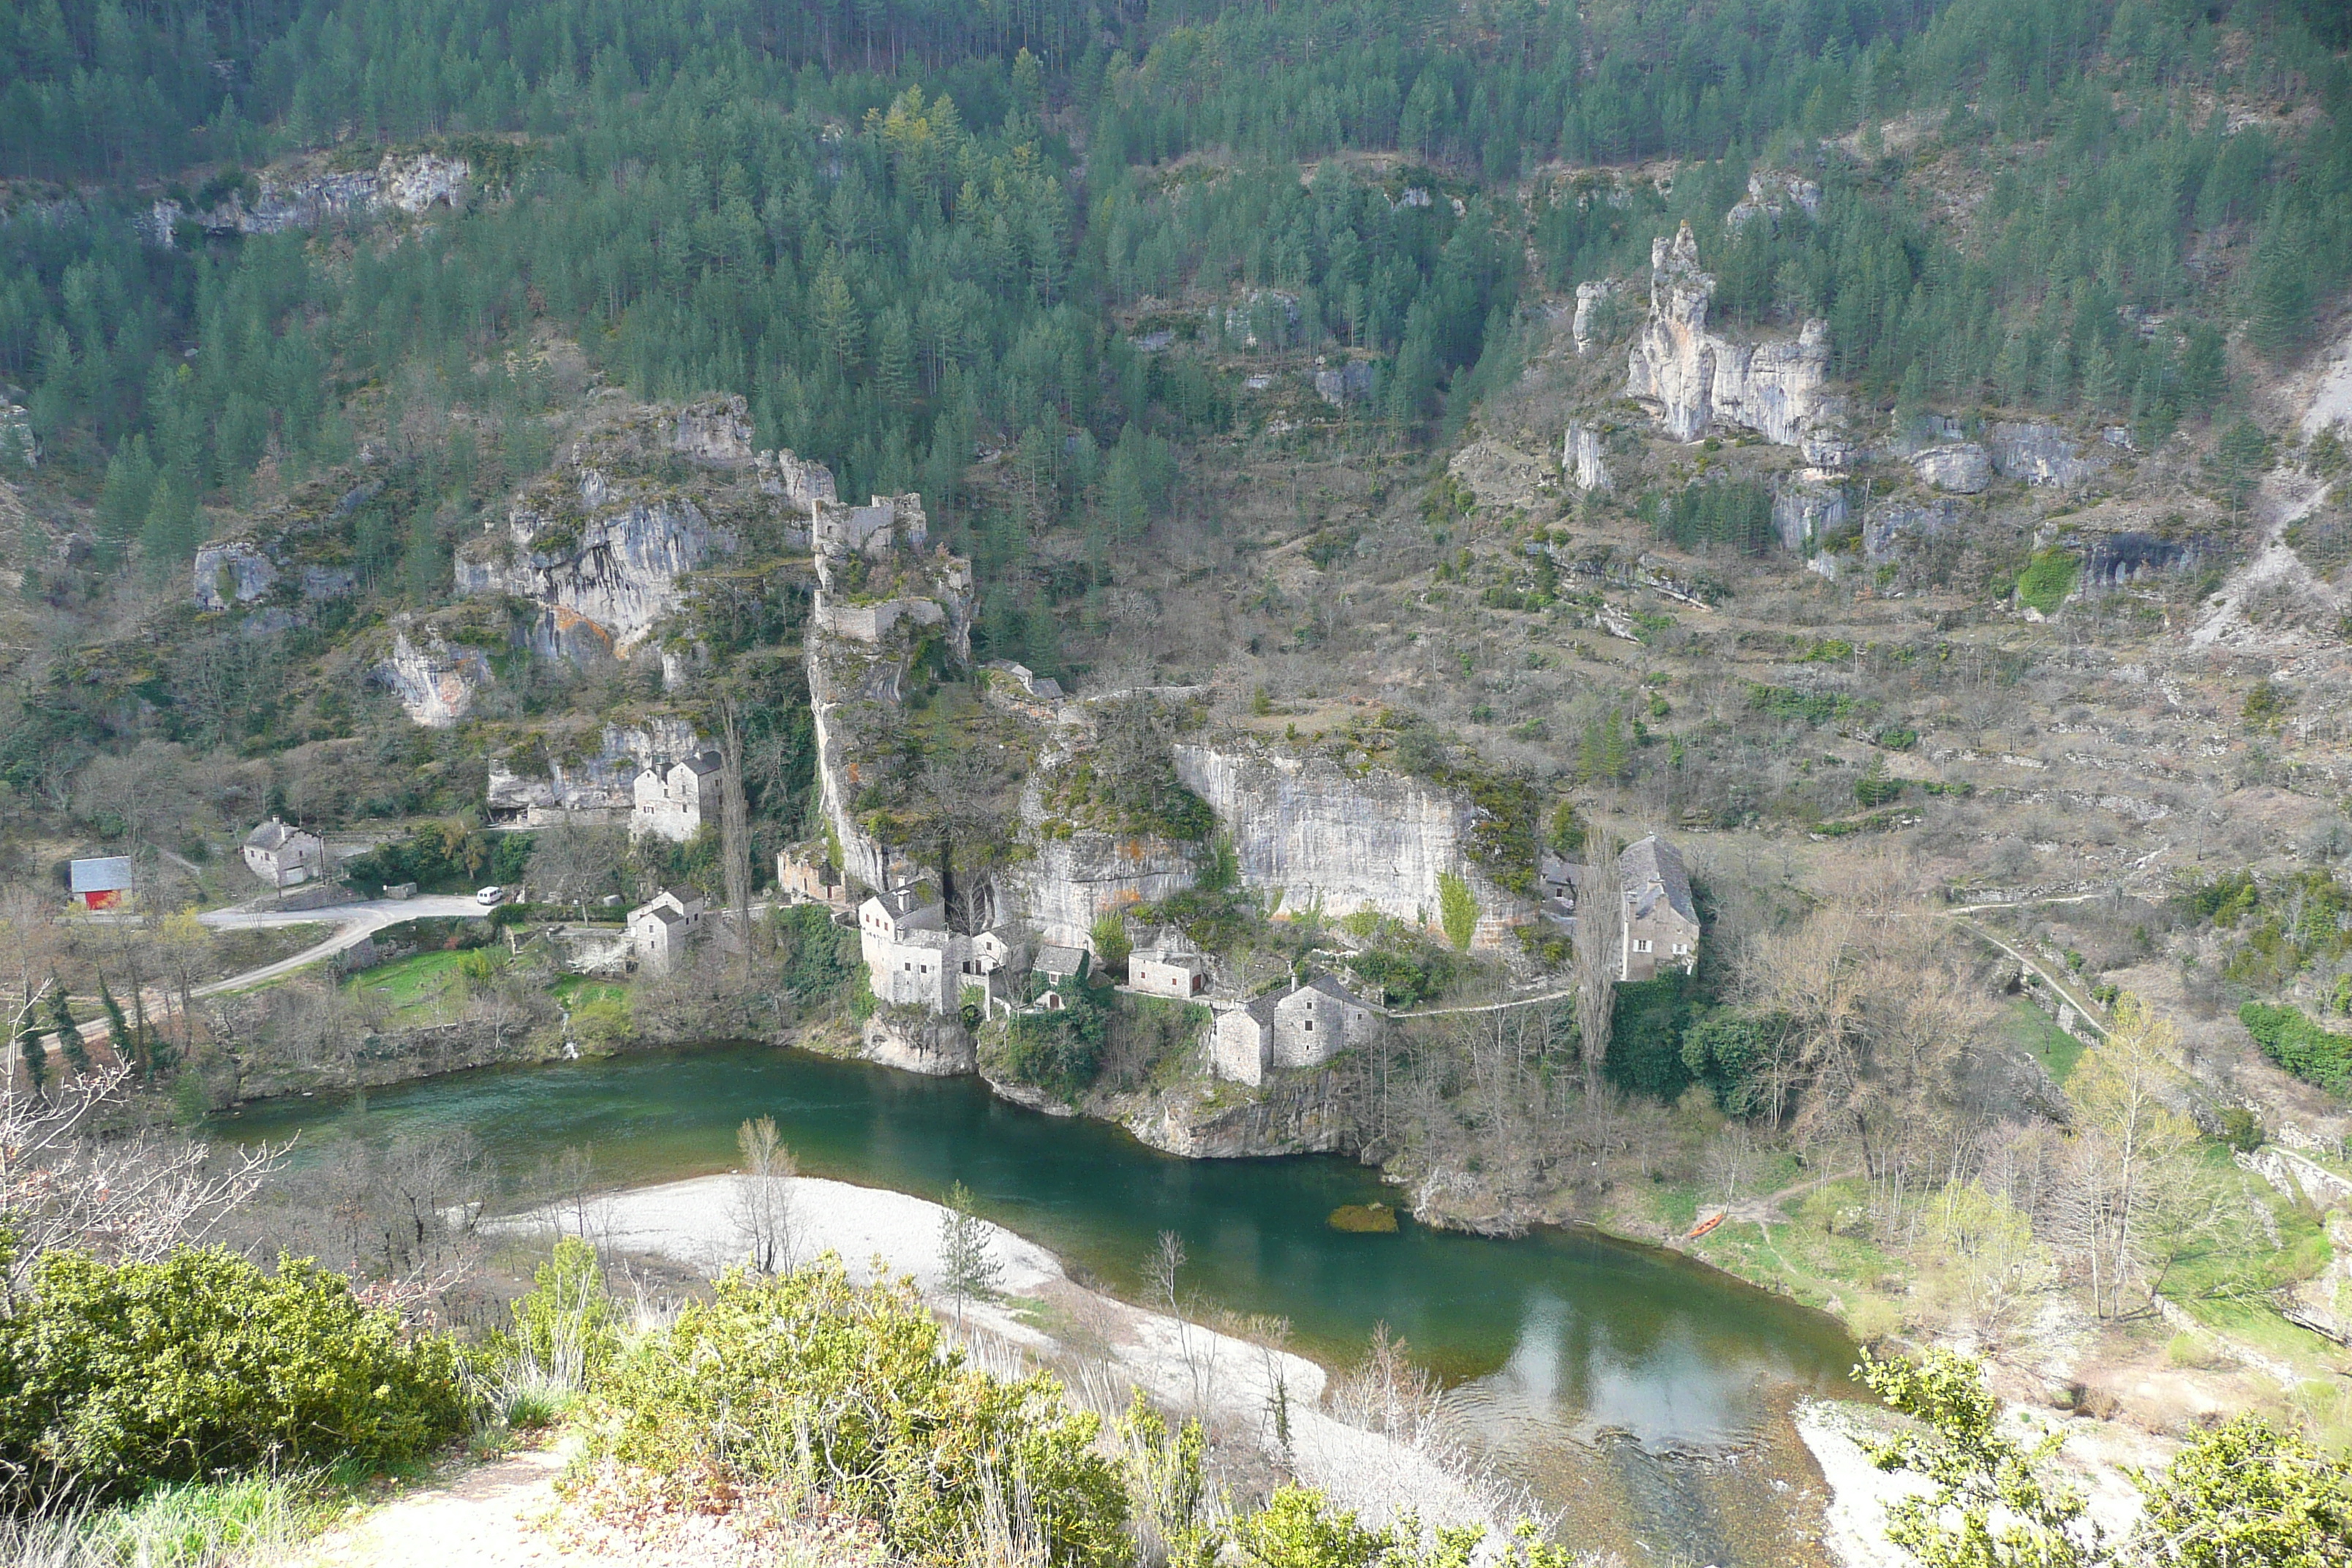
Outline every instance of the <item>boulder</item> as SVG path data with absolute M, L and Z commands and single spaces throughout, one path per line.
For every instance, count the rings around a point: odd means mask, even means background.
M 1963 494 L 1979 494 L 1990 486 L 1992 465 L 1984 447 L 1969 441 L 1928 447 L 1913 455 L 1911 462 L 1920 480 L 1934 489 Z

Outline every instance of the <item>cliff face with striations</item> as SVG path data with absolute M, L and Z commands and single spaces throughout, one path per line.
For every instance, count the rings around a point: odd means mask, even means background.
M 540 611 L 527 636 L 535 653 L 580 662 L 629 655 L 682 606 L 688 576 L 737 553 L 750 527 L 772 549 L 805 549 L 811 514 L 833 495 L 830 473 L 787 452 L 755 452 L 743 398 L 714 398 L 668 414 L 619 407 L 576 442 L 551 473 L 514 498 L 505 520 L 459 549 L 454 570 L 459 594 L 504 595 L 530 601 Z
M 1415 777 L 1376 767 L 1358 773 L 1328 757 L 1181 743 L 1175 748 L 1176 772 L 1183 784 L 1208 802 L 1231 841 L 1244 885 L 1281 896 L 1276 913 L 1318 906 L 1332 919 L 1367 909 L 1422 926 L 1434 927 L 1440 917 L 1443 877 L 1461 876 L 1477 902 L 1480 915 L 1476 945 L 1499 946 L 1509 925 L 1527 914 L 1525 901 L 1493 883 L 1469 857 L 1476 808 L 1460 794 Z
M 1716 426 L 1745 427 L 1779 445 L 1801 445 L 1808 431 L 1841 417 L 1843 404 L 1828 392 L 1830 353 L 1826 321 L 1807 321 L 1795 340 L 1772 339 L 1750 344 L 1709 329 L 1707 321 L 1716 279 L 1699 268 L 1696 239 L 1686 223 L 1673 240 L 1654 241 L 1650 315 L 1629 353 L 1627 395 L 1645 405 L 1675 441 L 1696 441 Z
M 496 594 L 534 601 L 542 611 L 530 634 L 533 649 L 543 657 L 580 658 L 626 655 L 678 606 L 680 579 L 736 545 L 734 535 L 714 526 L 694 500 L 588 468 L 538 489 L 510 510 L 503 536 L 492 535 L 460 554 L 456 564 L 457 588 L 463 595 Z

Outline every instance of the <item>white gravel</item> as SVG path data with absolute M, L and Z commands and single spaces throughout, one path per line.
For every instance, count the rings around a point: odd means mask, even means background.
M 977 1326 L 1034 1351 L 1059 1350 L 1098 1361 L 1169 1407 L 1206 1412 L 1213 1426 L 1255 1436 L 1271 1451 L 1276 1441 L 1272 1414 L 1277 1386 L 1287 1396 L 1291 1471 L 1374 1523 L 1412 1508 L 1428 1526 L 1500 1520 L 1513 1500 L 1484 1477 L 1459 1474 L 1419 1445 L 1348 1426 L 1320 1409 L 1328 1374 L 1310 1360 L 1117 1300 L 1075 1284 L 1051 1253 L 1011 1231 L 982 1222 L 1001 1271 L 999 1300 L 967 1304 L 967 1318 Z M 508 1233 L 586 1232 L 604 1247 L 663 1257 L 709 1275 L 744 1260 L 748 1252 L 735 1220 L 736 1176 L 711 1176 L 625 1191 L 487 1221 L 484 1229 Z M 806 1176 L 790 1180 L 795 1260 L 835 1253 L 855 1279 L 908 1276 L 936 1303 L 942 1298 L 941 1226 L 945 1206 L 907 1194 Z M 1043 1321 L 1076 1342 L 1066 1342 L 1037 1326 Z

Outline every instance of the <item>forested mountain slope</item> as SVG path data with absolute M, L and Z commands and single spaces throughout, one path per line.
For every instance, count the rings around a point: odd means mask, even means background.
M 2091 1321 L 2036 1373 L 2063 1385 L 2094 1337 L 2175 1299 L 2215 1333 L 2258 1319 L 2280 1386 L 2337 1360 L 2350 1300 L 2311 1198 L 2346 1187 L 2352 1005 L 2352 15 L 2336 0 L 1138 0 L 1138 4 L 544 0 L 37 0 L 0 14 L 0 880 L 31 910 L 69 854 L 127 852 L 169 905 L 247 895 L 235 843 L 271 813 L 341 836 L 360 887 L 531 879 L 541 929 L 671 886 L 741 908 L 777 864 L 932 883 L 957 940 L 1018 924 L 1114 967 L 1132 938 L 1182 932 L 1226 1001 L 1328 967 L 1400 1008 L 1448 1007 L 1303 1076 L 1213 1081 L 1191 1013 L 1104 1004 L 1034 1027 L 874 995 L 822 910 L 610 994 L 486 953 L 426 999 L 329 983 L 226 999 L 184 1038 L 195 1100 L 425 1070 L 381 1041 L 438 1031 L 433 1061 L 793 1030 L 969 1068 L 1197 1153 L 1343 1148 L 1387 1167 L 1423 1218 L 1499 1230 L 1570 1217 L 1683 1234 L 1703 1191 L 1777 1227 L 1776 1185 L 1804 1221 L 1756 1248 L 1725 1225 L 1709 1256 L 1862 1317 L 2007 1326 L 2083 1281 Z M 1597 828 L 1682 840 L 1706 927 L 1702 963 L 1575 1016 L 1568 942 L 1538 917 L 1538 870 Z M 2158 1078 L 2179 1202 L 2116 1196 L 2103 1123 Z M 2038 1283 L 1946 1270 L 1955 1215 L 1980 1200 Z M 2114 1030 L 2129 1059 L 2071 1081 L 2084 1037 Z M 18 965 L 25 1010 L 47 983 L 46 948 Z M 691 830 L 620 837 L 641 807 Z

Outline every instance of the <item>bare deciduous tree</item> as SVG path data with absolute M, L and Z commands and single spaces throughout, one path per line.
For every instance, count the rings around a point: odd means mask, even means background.
M 785 1273 L 795 1268 L 797 1247 L 797 1218 L 790 1184 L 798 1172 L 791 1149 L 781 1142 L 773 1118 L 765 1116 L 740 1123 L 737 1141 L 742 1165 L 735 1179 L 732 1209 L 737 1232 L 754 1270 L 765 1273 Z
M 85 1250 L 108 1261 L 152 1261 L 208 1238 L 230 1213 L 251 1197 L 284 1152 L 283 1147 L 216 1152 L 209 1145 L 152 1129 L 128 1136 L 97 1136 L 97 1122 L 121 1105 L 127 1068 L 101 1070 L 40 1100 L 0 1087 L 0 1230 L 13 1240 L 0 1279 L 0 1305 L 20 1297 L 41 1255 L 65 1247 Z

